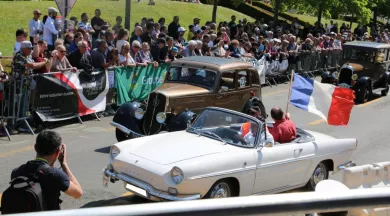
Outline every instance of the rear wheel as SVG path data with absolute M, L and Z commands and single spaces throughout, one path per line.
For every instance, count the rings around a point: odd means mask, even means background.
M 328 179 L 329 175 L 329 170 L 326 165 L 322 162 L 318 164 L 313 173 L 309 181 L 306 186 L 310 191 L 314 191 L 316 186 L 320 181 Z
M 115 132 L 117 141 L 120 142 L 130 139 L 130 137 L 127 137 L 129 136 L 120 130 L 116 128 L 116 131 Z

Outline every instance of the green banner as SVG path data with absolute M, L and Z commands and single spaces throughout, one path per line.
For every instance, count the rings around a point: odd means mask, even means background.
M 117 67 L 115 71 L 115 84 L 117 91 L 117 104 L 120 105 L 130 101 L 142 100 L 147 99 L 149 93 L 158 87 L 161 86 L 164 81 L 166 72 L 168 66 L 167 64 L 163 64 L 156 68 L 151 65 L 144 67 Z

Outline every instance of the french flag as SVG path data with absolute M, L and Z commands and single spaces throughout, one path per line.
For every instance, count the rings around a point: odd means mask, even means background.
M 294 73 L 294 80 L 292 86 L 290 98 L 290 103 L 296 107 L 317 115 L 328 122 L 329 125 L 347 125 L 349 121 L 351 111 L 354 105 L 354 91 L 350 89 L 338 87 L 330 84 L 324 84 L 309 78 L 305 78 Z

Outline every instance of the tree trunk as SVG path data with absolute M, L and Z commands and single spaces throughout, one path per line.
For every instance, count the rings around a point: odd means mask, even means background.
M 322 15 L 324 2 L 326 0 L 319 0 L 321 1 L 319 5 L 318 12 L 317 27 L 319 28 L 321 24 Z
M 376 6 L 373 11 L 373 24 L 375 27 L 376 29 L 377 23 L 378 9 Z
M 216 23 L 217 12 L 218 4 L 218 0 L 214 0 L 213 5 L 212 18 L 212 22 Z
M 274 10 L 274 14 L 273 27 L 275 30 L 276 32 L 276 29 L 275 29 L 278 23 L 279 9 L 280 9 L 281 1 L 283 0 L 275 0 Z

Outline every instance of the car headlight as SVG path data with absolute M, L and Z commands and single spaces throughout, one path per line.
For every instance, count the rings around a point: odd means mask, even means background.
M 184 177 L 184 175 L 181 169 L 177 167 L 173 167 L 171 171 L 171 176 L 174 183 L 179 184 L 181 183 Z
M 112 158 L 115 158 L 119 153 L 120 155 L 120 149 L 118 147 L 114 146 L 113 146 L 111 148 L 110 154 Z
M 159 112 L 156 116 L 156 118 L 157 122 L 161 124 L 165 122 L 166 120 L 166 114 L 162 112 Z
M 137 108 L 135 111 L 135 118 L 139 120 L 141 120 L 144 116 L 145 113 L 143 109 L 141 108 Z
M 357 74 L 353 74 L 351 78 L 354 82 L 355 81 L 358 79 L 358 75 Z

